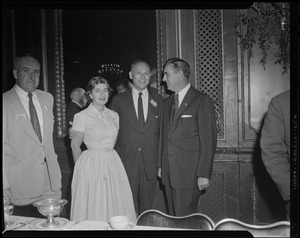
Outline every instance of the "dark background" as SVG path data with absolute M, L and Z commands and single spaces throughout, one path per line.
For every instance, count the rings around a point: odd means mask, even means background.
M 112 88 L 114 88 L 116 81 L 122 78 L 129 78 L 128 73 L 130 69 L 131 62 L 137 58 L 142 58 L 149 62 L 152 68 L 156 67 L 157 48 L 156 45 L 156 14 L 155 10 L 110 10 L 63 9 L 62 13 L 63 19 L 63 35 L 64 57 L 64 75 L 66 94 L 66 103 L 70 101 L 70 93 L 73 88 L 78 87 L 86 88 L 88 83 L 91 78 L 98 75 L 102 76 L 108 80 Z M 102 64 L 119 64 L 124 73 L 121 74 L 111 73 L 99 74 L 98 71 Z

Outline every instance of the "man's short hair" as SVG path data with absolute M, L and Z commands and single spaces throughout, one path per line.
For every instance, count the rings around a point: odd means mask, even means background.
M 170 65 L 175 69 L 178 71 L 182 71 L 183 73 L 186 78 L 189 78 L 190 74 L 190 67 L 188 63 L 186 61 L 179 58 L 171 58 L 167 60 L 163 68 L 164 68 L 168 65 Z

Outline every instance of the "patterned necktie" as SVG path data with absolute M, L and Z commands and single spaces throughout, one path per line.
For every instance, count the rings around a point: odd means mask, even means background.
M 176 93 L 174 99 L 174 115 L 172 116 L 175 116 L 177 109 L 178 111 L 179 103 L 179 97 L 178 93 Z
M 144 114 L 143 109 L 142 94 L 144 93 L 140 92 L 139 94 L 138 103 L 138 119 L 140 123 L 141 127 L 145 126 L 144 125 Z
M 38 116 L 35 108 L 33 103 L 32 96 L 33 96 L 32 93 L 28 93 L 29 101 L 29 109 L 31 121 L 33 128 L 39 139 L 42 144 L 42 137 L 41 133 L 40 126 L 38 119 Z

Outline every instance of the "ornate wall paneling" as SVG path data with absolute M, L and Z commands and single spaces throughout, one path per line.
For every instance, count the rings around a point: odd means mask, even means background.
M 239 150 L 241 194 L 241 219 L 252 224 L 265 224 L 277 221 L 281 219 L 284 220 L 284 209 L 280 195 L 277 188 L 265 169 L 261 159 L 261 150 L 259 144 L 261 128 L 268 105 L 272 97 L 289 88 L 289 73 L 283 76 L 280 65 L 275 65 L 272 56 L 274 52 L 274 46 L 271 47 L 268 64 L 264 70 L 259 63 L 261 57 L 258 45 L 254 45 L 253 52 L 253 56 L 251 59 L 248 51 L 242 51 L 240 45 L 240 38 L 237 39 L 238 77 L 238 107 L 239 135 L 238 140 L 239 146 Z M 247 10 L 237 10 L 237 16 L 242 13 L 251 14 L 255 14 L 252 9 Z M 242 33 L 248 29 L 243 29 L 242 25 L 238 25 L 237 29 Z
M 66 134 L 66 111 L 65 96 L 64 73 L 63 49 L 63 43 L 62 14 L 62 10 L 53 10 L 53 26 L 54 48 L 54 64 L 55 70 L 55 88 L 56 110 L 56 121 L 57 125 L 56 130 L 57 136 L 62 139 Z
M 239 106 L 240 136 L 239 141 L 240 147 L 255 147 L 257 141 L 259 140 L 261 128 L 264 116 L 267 110 L 268 105 L 272 97 L 290 88 L 290 77 L 289 73 L 284 75 L 282 73 L 282 67 L 278 64 L 274 64 L 275 60 L 273 56 L 275 52 L 275 47 L 271 45 L 268 62 L 265 71 L 259 63 L 261 57 L 258 45 L 256 44 L 253 49 L 253 56 L 251 59 L 248 51 L 242 52 L 241 47 L 238 47 L 238 70 Z M 252 9 L 237 11 L 237 14 L 257 14 Z M 242 25 L 240 25 L 238 30 L 242 33 L 248 29 L 243 29 Z M 240 39 L 238 39 L 238 46 L 240 42 Z
M 200 211 L 210 215 L 216 221 L 228 217 L 234 217 L 238 219 L 240 214 L 239 199 L 239 192 L 240 180 L 239 175 L 238 146 L 237 95 L 236 39 L 234 26 L 235 22 L 233 17 L 235 13 L 233 10 L 205 9 L 207 10 L 194 10 L 195 38 L 195 58 L 196 80 L 195 84 L 197 89 L 209 95 L 214 102 L 217 122 L 218 136 L 218 146 L 215 158 L 214 169 L 210 187 L 205 195 L 200 199 L 199 208 Z M 207 209 L 209 203 L 211 208 Z M 220 186 L 221 190 L 217 189 Z
M 180 57 L 189 62 L 192 74 L 190 80 L 191 84 L 201 91 L 209 95 L 213 100 L 215 107 L 218 124 L 218 150 L 215 158 L 214 169 L 210 187 L 201 198 L 199 202 L 199 211 L 209 215 L 213 220 L 217 221 L 226 217 L 232 217 L 239 218 L 239 167 L 237 151 L 238 134 L 237 109 L 236 46 L 234 22 L 232 18 L 233 11 L 209 10 L 166 10 L 166 58 L 176 57 Z M 223 61 L 226 56 L 226 62 Z
M 161 84 L 162 78 L 162 70 L 165 60 L 166 62 L 165 55 L 165 51 L 166 45 L 165 41 L 166 35 L 165 29 L 166 31 L 165 24 L 165 11 L 157 10 L 156 11 L 156 28 L 157 48 L 157 70 L 156 74 L 157 80 L 157 85 L 159 93 L 165 96 L 165 92 L 166 91 L 162 90 Z

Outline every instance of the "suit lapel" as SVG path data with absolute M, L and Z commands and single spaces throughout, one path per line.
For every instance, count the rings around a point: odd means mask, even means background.
M 43 139 L 44 139 L 48 132 L 49 126 L 49 121 L 51 117 L 48 114 L 48 110 L 50 110 L 49 106 L 45 101 L 43 95 L 38 91 L 36 91 L 37 96 L 39 100 L 42 111 L 43 119 Z
M 11 107 L 15 114 L 16 120 L 25 131 L 31 139 L 37 143 L 40 143 L 39 139 L 34 130 L 29 117 L 26 112 L 23 105 L 14 89 L 12 89 L 11 92 L 11 100 L 12 107 Z
M 156 109 L 158 106 L 158 102 L 153 96 L 153 95 L 149 89 L 148 92 L 148 96 L 149 94 L 148 101 L 148 109 L 146 121 L 144 127 L 145 131 L 148 128 L 151 123 L 155 118 L 156 112 L 155 114 Z
M 182 115 L 182 114 L 190 104 L 192 101 L 193 96 L 195 95 L 194 91 L 195 89 L 191 86 L 187 92 L 177 111 L 175 115 L 174 116 L 174 120 L 175 120 Z

